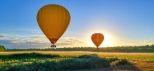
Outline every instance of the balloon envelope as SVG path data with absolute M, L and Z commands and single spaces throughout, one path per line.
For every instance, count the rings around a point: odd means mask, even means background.
M 55 44 L 57 41 L 64 33 L 68 27 L 70 22 L 70 14 L 67 9 L 62 6 L 55 4 L 49 4 L 47 5 L 46 5 L 41 8 L 40 9 L 37 14 L 37 21 L 39 26 L 42 31 L 50 41 L 52 44 Z
M 100 33 L 96 33 L 92 34 L 91 38 L 92 42 L 96 45 L 97 49 L 98 49 L 98 48 L 103 41 L 104 39 L 104 35 Z

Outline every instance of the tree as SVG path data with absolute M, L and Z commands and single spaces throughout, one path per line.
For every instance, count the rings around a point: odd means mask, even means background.
M 2 45 L 0 45 L 0 51 L 5 51 L 5 47 Z

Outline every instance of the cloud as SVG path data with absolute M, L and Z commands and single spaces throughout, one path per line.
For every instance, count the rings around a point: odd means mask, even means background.
M 0 34 L 0 38 L 7 37 L 7 35 L 2 34 L 1 36 Z
M 43 35 L 36 35 L 24 36 L 14 35 L 10 35 L 2 34 L 4 35 L 0 35 L 0 45 L 5 45 L 10 47 L 7 48 L 17 47 L 15 48 L 19 47 L 23 47 L 27 48 L 36 47 L 40 48 L 41 47 L 47 47 L 51 45 L 50 41 Z M 70 46 L 83 44 L 84 42 L 83 41 L 78 39 L 74 37 L 64 37 L 60 38 L 56 44 L 56 45 L 60 46 L 64 46 L 62 47 L 69 45 Z
M 78 39 L 74 37 L 64 37 L 60 39 L 59 40 L 57 43 L 57 45 L 69 45 L 78 44 L 85 43 L 83 41 Z
M 3 44 L 11 44 L 11 41 L 9 40 L 0 40 L 0 45 Z
M 145 40 L 144 42 L 145 44 L 148 43 L 152 43 L 148 40 Z
M 14 48 L 23 47 L 27 48 L 36 47 L 44 47 L 49 44 L 49 43 L 45 36 L 36 35 L 30 36 L 26 36 L 12 35 L 0 35 L 1 36 L 0 39 L 0 45 L 4 45 L 8 47 L 6 48 Z
M 150 45 L 154 44 L 154 42 L 151 40 L 143 40 L 145 41 L 141 41 L 139 42 L 143 45 Z
M 0 34 L 0 39 L 12 38 L 11 37 L 13 36 L 9 36 L 5 34 Z

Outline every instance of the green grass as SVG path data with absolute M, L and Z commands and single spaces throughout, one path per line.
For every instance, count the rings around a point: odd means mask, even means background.
M 49 71 L 54 70 L 52 71 L 63 70 L 67 70 L 65 71 L 72 70 L 77 70 L 88 69 L 92 69 L 108 67 L 122 65 L 128 64 L 127 60 L 115 58 L 101 58 L 99 57 L 95 54 L 86 55 L 74 56 L 67 56 L 51 55 L 47 54 L 33 53 L 25 53 L 21 54 L 17 54 L 5 55 L 0 55 L 0 70 L 5 71 Z
M 81 52 L 76 52 L 78 51 L 74 52 L 66 51 L 65 52 L 59 51 L 34 51 L 37 53 L 51 55 L 58 55 L 62 57 L 70 57 L 82 55 L 87 55 L 94 54 L 98 55 L 98 56 L 103 58 L 103 57 L 108 58 L 112 58 L 127 59 L 129 61 L 141 61 L 154 62 L 154 53 L 123 53 L 109 52 L 85 52 L 87 51 Z M 33 51 L 14 51 L 10 52 L 0 52 L 0 55 L 9 55 L 16 54 L 19 55 L 17 54 L 28 53 L 33 53 Z
M 119 65 L 120 66 L 126 66 L 125 68 L 121 68 L 121 70 L 125 69 L 126 70 L 140 70 L 147 71 L 154 70 L 154 53 L 123 53 L 99 52 L 89 52 L 83 51 L 85 52 L 79 51 L 72 52 L 68 51 L 34 51 L 36 52 L 30 51 L 14 51 L 10 52 L 0 52 L 0 70 L 7 71 L 11 71 L 17 70 L 22 71 L 26 70 L 27 71 L 47 71 L 54 70 L 52 71 L 64 70 L 69 71 L 67 70 L 80 71 L 90 71 L 88 70 L 95 71 L 100 71 L 97 69 L 119 68 L 120 71 Z M 107 69 L 106 71 L 108 71 Z

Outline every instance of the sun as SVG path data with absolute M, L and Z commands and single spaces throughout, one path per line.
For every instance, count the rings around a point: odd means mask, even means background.
M 112 46 L 112 41 L 109 36 L 105 35 L 104 36 L 104 40 L 100 46 L 101 47 Z
M 113 46 L 112 41 L 112 40 L 109 35 L 104 34 L 104 40 L 99 47 L 102 47 Z M 96 47 L 92 41 L 90 39 L 89 42 L 90 40 L 89 44 L 90 46 L 95 47 Z

